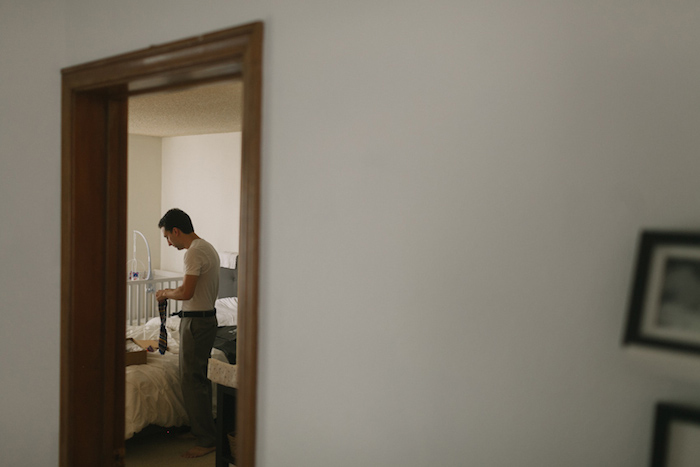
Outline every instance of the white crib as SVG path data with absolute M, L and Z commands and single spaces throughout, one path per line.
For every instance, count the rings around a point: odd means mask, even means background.
M 127 305 L 126 316 L 126 326 L 135 326 L 144 324 L 149 320 L 160 315 L 159 314 L 155 296 L 156 290 L 168 288 L 175 288 L 182 284 L 183 276 L 163 277 L 156 277 L 155 279 L 145 280 L 131 280 L 127 281 L 127 290 L 126 301 Z M 181 311 L 182 301 L 169 300 L 168 316 Z

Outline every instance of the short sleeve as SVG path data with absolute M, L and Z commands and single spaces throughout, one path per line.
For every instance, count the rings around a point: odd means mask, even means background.
M 204 259 L 198 250 L 194 249 L 188 249 L 184 256 L 184 266 L 185 268 L 184 275 L 200 276 L 202 269 L 204 265 Z

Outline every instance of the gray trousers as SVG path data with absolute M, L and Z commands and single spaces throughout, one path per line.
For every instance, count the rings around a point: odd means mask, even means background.
M 212 389 L 211 382 L 207 377 L 208 362 L 217 331 L 217 323 L 216 316 L 204 318 L 200 317 L 190 318 L 181 318 L 180 329 L 180 342 L 179 365 L 181 384 L 185 407 L 190 422 L 191 432 L 197 439 L 197 446 L 211 447 L 216 445 L 216 429 L 212 409 Z

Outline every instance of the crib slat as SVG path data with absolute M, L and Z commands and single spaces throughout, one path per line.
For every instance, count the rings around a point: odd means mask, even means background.
M 127 326 L 133 326 L 145 324 L 149 320 L 157 316 L 157 307 L 155 297 L 155 291 L 166 288 L 177 288 L 182 282 L 184 277 L 170 277 L 167 278 L 144 280 L 127 281 L 127 299 L 126 322 Z M 173 301 L 170 307 L 170 313 L 172 314 L 181 310 L 182 304 L 180 301 Z

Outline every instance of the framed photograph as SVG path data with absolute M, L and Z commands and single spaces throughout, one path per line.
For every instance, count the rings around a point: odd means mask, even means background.
M 659 403 L 656 408 L 653 433 L 651 467 L 697 467 L 700 457 L 700 409 L 693 407 L 667 403 Z
M 638 344 L 654 346 L 677 350 L 700 353 L 700 233 L 653 231 L 643 231 L 640 237 L 624 340 L 624 344 Z

